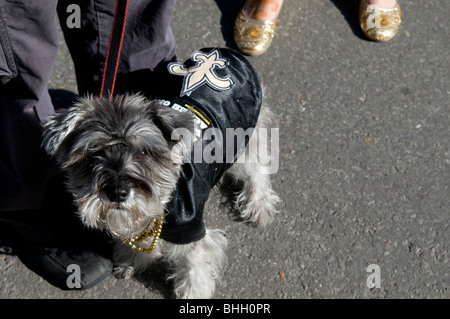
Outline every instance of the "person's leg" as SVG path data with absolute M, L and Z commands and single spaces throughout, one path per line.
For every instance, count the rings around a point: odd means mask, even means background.
M 365 3 L 377 5 L 381 7 L 382 8 L 392 8 L 397 5 L 397 0 L 363 0 L 367 2 Z
M 273 20 L 277 18 L 282 6 L 284 0 L 249 0 L 244 6 L 243 10 L 245 15 L 250 18 L 260 21 L 269 20 Z
M 139 1 L 130 1 L 127 14 L 126 27 L 119 65 L 118 75 L 120 83 L 121 76 L 140 70 L 146 70 L 153 72 L 166 63 L 173 60 L 176 52 L 175 41 L 170 25 L 176 0 L 141 0 Z M 82 2 L 81 11 L 81 25 L 79 29 L 74 28 L 70 29 L 67 25 L 61 24 L 65 39 L 74 62 L 76 72 L 79 94 L 84 95 L 88 93 L 98 94 L 108 45 L 114 12 L 114 1 L 108 0 L 87 0 Z M 60 0 L 58 7 L 58 13 L 61 21 L 67 18 L 66 7 L 74 2 L 70 0 Z M 116 92 L 125 91 L 119 87 Z
M 54 1 L 26 1 L 21 5 L 14 1 L 4 1 L 0 7 L 0 27 L 1 49 L 3 60 L 1 64 L 4 71 L 0 76 L 0 211 L 24 209 L 39 209 L 46 184 L 51 177 L 51 168 L 52 164 L 49 158 L 40 147 L 40 137 L 42 132 L 40 124 L 54 111 L 47 89 L 47 82 L 51 73 L 58 46 L 57 33 L 57 27 L 55 18 L 56 0 Z
M 95 260 L 97 255 L 84 249 L 82 259 L 69 257 L 67 247 L 80 241 L 82 229 L 74 213 L 70 196 L 64 190 L 64 185 L 56 165 L 41 147 L 42 124 L 54 110 L 47 88 L 58 47 L 56 16 L 57 1 L 10 1 L 2 0 L 0 8 L 0 236 L 0 241 L 9 241 L 14 251 L 27 266 L 49 281 L 63 288 L 66 284 L 67 275 L 65 266 L 75 263 L 83 267 L 82 285 L 88 286 L 102 278 L 110 272 L 109 264 L 102 259 Z M 90 256 L 93 260 L 86 264 L 86 256 Z M 96 269 L 88 269 L 94 264 Z

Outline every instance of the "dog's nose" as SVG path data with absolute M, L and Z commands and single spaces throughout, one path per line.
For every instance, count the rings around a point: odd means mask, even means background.
M 123 202 L 128 198 L 129 194 L 129 189 L 127 186 L 121 185 L 115 186 L 117 185 L 109 185 L 103 188 L 103 192 L 110 201 L 118 203 Z

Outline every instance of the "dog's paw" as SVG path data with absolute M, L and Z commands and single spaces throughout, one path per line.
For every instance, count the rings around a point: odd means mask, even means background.
M 113 270 L 112 274 L 113 274 L 115 278 L 120 279 L 131 279 L 135 273 L 135 271 L 133 267 L 129 266 L 117 266 L 113 268 Z
M 278 212 L 276 207 L 281 201 L 277 194 L 273 191 L 272 191 L 264 197 L 259 198 L 250 200 L 251 201 L 246 200 L 245 196 L 239 196 L 236 203 L 236 207 L 240 212 L 240 216 L 244 223 L 248 224 L 255 227 L 264 227 L 268 225 L 273 221 L 275 216 Z
M 175 295 L 177 299 L 210 299 L 214 295 L 215 287 L 215 283 L 208 279 L 203 277 L 201 278 L 195 278 L 187 276 L 184 281 L 180 282 L 180 281 L 175 284 L 174 291 Z

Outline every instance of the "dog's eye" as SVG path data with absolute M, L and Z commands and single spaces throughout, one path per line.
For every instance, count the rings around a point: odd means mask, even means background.
M 149 156 L 147 152 L 143 150 L 139 151 L 135 153 L 135 158 L 137 158 L 139 160 L 144 160 L 148 158 Z

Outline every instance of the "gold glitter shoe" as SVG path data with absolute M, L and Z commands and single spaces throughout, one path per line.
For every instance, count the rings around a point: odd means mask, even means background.
M 247 17 L 242 8 L 237 18 L 234 27 L 234 38 L 237 46 L 242 53 L 247 55 L 256 56 L 265 52 L 269 47 L 274 36 L 277 22 L 277 18 L 270 20 L 257 20 Z
M 401 10 L 399 4 L 392 8 L 380 8 L 379 6 L 367 4 L 364 0 L 360 0 L 359 16 L 360 24 L 362 30 L 368 38 L 374 41 L 383 42 L 389 41 L 391 39 L 397 34 L 401 21 Z

